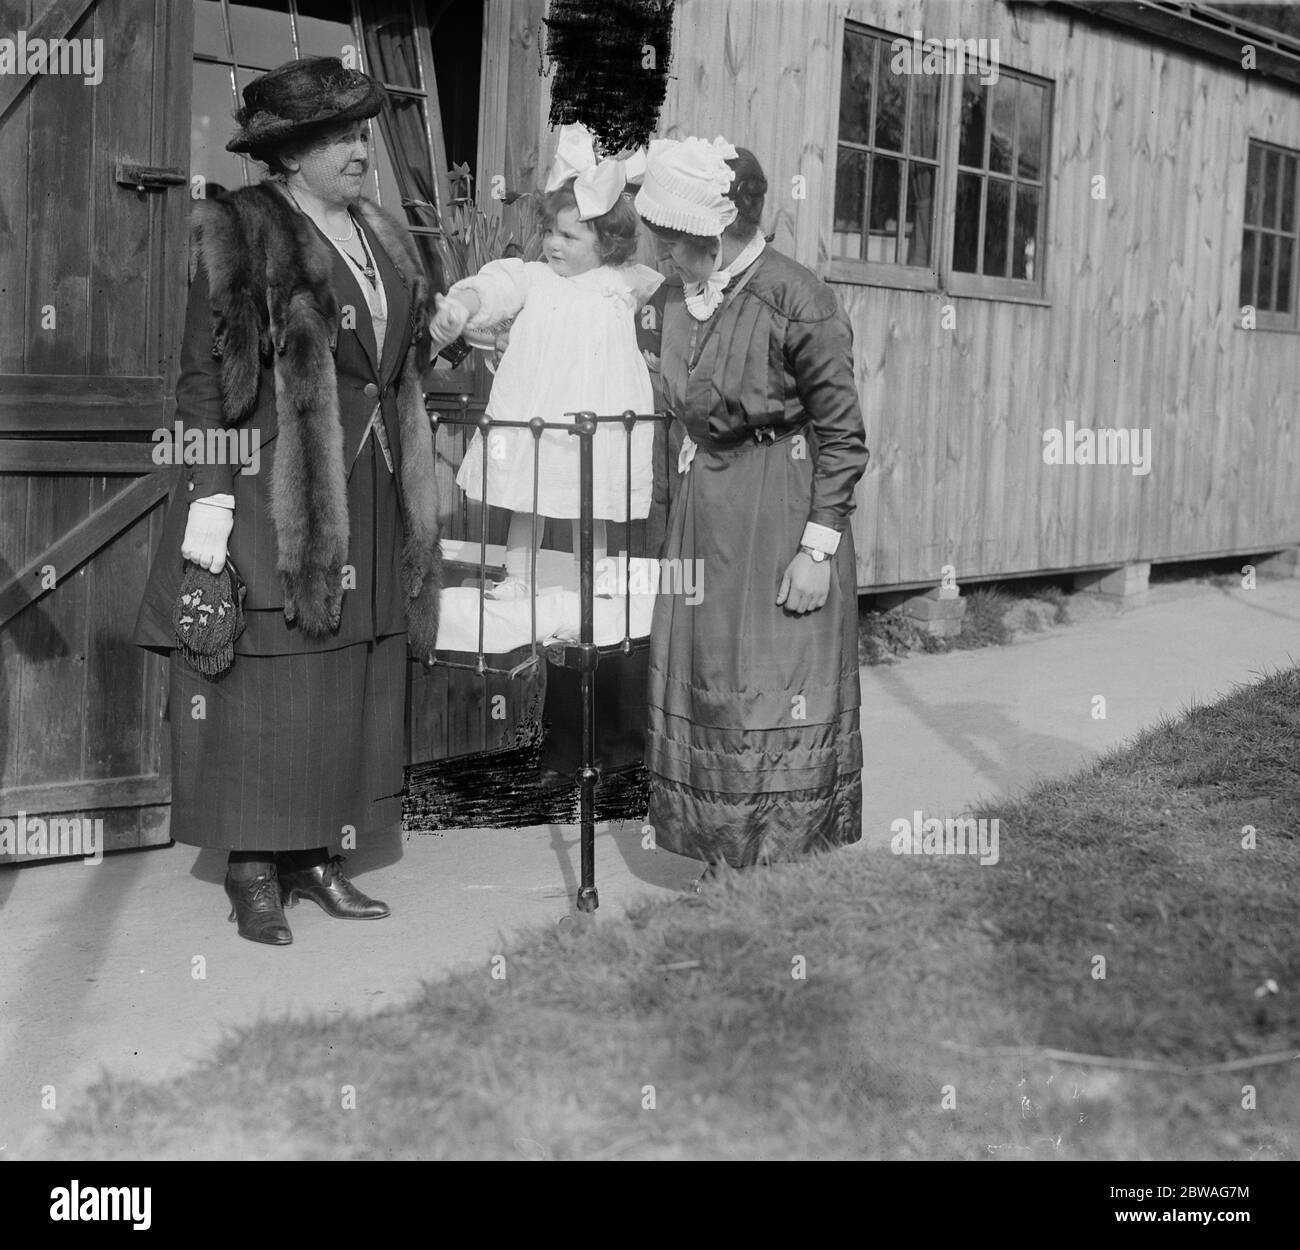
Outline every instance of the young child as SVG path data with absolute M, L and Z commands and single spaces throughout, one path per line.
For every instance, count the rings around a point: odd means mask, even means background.
M 503 420 L 565 422 L 567 413 L 585 411 L 603 415 L 653 412 L 652 382 L 637 343 L 635 313 L 663 280 L 657 271 L 632 263 L 640 220 L 625 189 L 624 163 L 611 159 L 596 163 L 591 138 L 583 127 L 565 126 L 546 190 L 544 263 L 509 259 L 491 262 L 440 297 L 431 326 L 435 341 L 451 341 L 464 330 L 481 339 L 512 319 L 508 347 L 498 364 L 487 406 L 488 415 Z M 502 428 L 487 431 L 487 503 L 513 511 L 506 549 L 506 579 L 487 592 L 493 598 L 517 598 L 531 594 L 532 557 L 541 535 L 540 516 L 572 520 L 575 558 L 578 553 L 580 439 L 563 430 L 544 430 L 538 448 L 537 495 L 534 507 L 534 434 L 528 429 Z M 593 439 L 595 559 L 606 555 L 605 520 L 628 521 L 627 433 L 621 424 L 602 423 Z M 632 431 L 631 518 L 648 516 L 652 487 L 653 422 L 640 422 Z M 484 438 L 476 432 L 456 479 L 471 500 L 482 501 Z

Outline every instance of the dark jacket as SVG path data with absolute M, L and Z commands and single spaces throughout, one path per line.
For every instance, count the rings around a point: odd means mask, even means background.
M 851 325 L 832 289 L 803 266 L 768 246 L 762 251 L 742 289 L 724 294 L 725 308 L 706 323 L 697 323 L 685 307 L 681 278 L 668 278 L 652 300 L 661 310 L 660 362 L 664 399 L 669 407 L 707 423 L 707 437 L 724 444 L 740 442 L 761 430 L 778 439 L 806 429 L 815 450 L 815 472 L 808 520 L 843 533 L 855 508 L 855 488 L 866 469 L 869 457 L 853 366 Z M 700 368 L 688 368 L 693 335 Z M 706 436 L 697 428 L 692 437 Z
M 389 317 L 382 359 L 376 360 L 374 331 L 358 276 L 306 217 L 295 210 L 275 188 L 263 185 L 238 191 L 208 205 L 186 317 L 175 417 L 186 431 L 257 433 L 260 465 L 255 475 L 210 458 L 184 467 L 171 498 L 137 623 L 135 642 L 155 650 L 172 647 L 172 610 L 183 569 L 180 551 L 190 501 L 225 492 L 235 497 L 229 555 L 247 585 L 247 612 L 276 612 L 278 621 L 254 620 L 250 650 L 276 654 L 332 648 L 411 628 L 413 650 L 426 655 L 434 646 L 440 570 L 432 439 L 418 374 L 427 350 L 428 285 L 404 228 L 364 201 L 356 215 L 363 225 L 387 292 Z M 359 471 L 371 458 L 357 455 L 376 405 L 380 408 L 394 465 L 391 477 L 381 459 L 375 475 Z

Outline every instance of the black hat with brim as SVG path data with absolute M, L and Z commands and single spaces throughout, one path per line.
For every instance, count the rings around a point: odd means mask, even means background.
M 337 57 L 314 57 L 288 62 L 249 82 L 243 92 L 244 106 L 233 114 L 238 128 L 227 144 L 227 151 L 259 154 L 301 139 L 315 137 L 347 122 L 374 117 L 381 110 L 386 97 L 381 86 L 366 74 L 344 66 Z

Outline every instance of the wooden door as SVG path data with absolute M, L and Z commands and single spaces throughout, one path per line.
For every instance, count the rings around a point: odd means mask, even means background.
M 165 665 L 128 641 L 175 470 L 153 465 L 151 433 L 170 422 L 187 279 L 189 195 L 185 184 L 143 191 L 117 182 L 125 164 L 188 170 L 193 6 L 168 0 L 0 0 L 0 36 L 23 32 L 28 50 L 37 39 L 88 40 L 99 61 L 95 74 L 0 75 L 0 817 L 69 814 L 103 821 L 105 850 L 168 842 L 169 783 L 165 724 Z

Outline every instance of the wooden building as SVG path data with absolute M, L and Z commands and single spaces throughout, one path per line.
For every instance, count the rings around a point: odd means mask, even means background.
M 1148 29 L 1108 20 L 1140 17 L 1133 4 L 840 3 L 833 0 L 697 3 L 679 9 L 691 32 L 679 47 L 664 120 L 666 133 L 723 134 L 757 152 L 768 172 L 775 243 L 831 281 L 854 323 L 856 360 L 872 458 L 854 523 L 862 588 L 935 584 L 950 564 L 959 580 L 1258 551 L 1300 542 L 1300 442 L 1295 200 L 1300 131 L 1300 40 L 1278 49 L 1189 12 L 1205 5 L 1148 4 Z M 892 39 L 998 40 L 999 80 L 985 87 L 974 74 L 885 76 Z M 1045 464 L 1044 431 L 1078 426 L 1151 430 L 1151 468 Z M 1241 69 L 1243 44 L 1259 47 L 1256 70 Z M 1256 307 L 1255 330 L 1242 328 L 1242 306 Z
M 756 151 L 770 178 L 768 224 L 775 244 L 831 281 L 854 322 L 856 366 L 873 457 L 854 521 L 863 591 L 933 586 L 949 569 L 960 581 L 1272 550 L 1300 542 L 1300 432 L 1296 431 L 1300 142 L 1300 39 L 1206 5 L 917 0 L 678 0 L 662 135 L 721 134 Z M 165 668 L 127 642 L 173 472 L 152 462 L 151 433 L 170 424 L 188 271 L 188 223 L 193 197 L 258 176 L 224 149 L 237 88 L 258 72 L 294 55 L 349 51 L 387 84 L 396 106 L 378 130 L 377 193 L 405 213 L 422 249 L 433 249 L 466 167 L 487 210 L 493 175 L 511 192 L 536 186 L 554 148 L 541 0 L 0 0 L 0 813 L 103 815 L 110 849 L 167 840 Z M 413 761 L 506 743 L 515 722 L 486 722 L 480 683 L 442 674 L 413 684 Z M 1121 464 L 1049 463 L 1047 439 L 1126 430 Z M 25 74 L 20 54 L 43 38 L 85 42 L 52 73 Z M 931 41 L 969 41 L 993 63 L 938 55 Z M 508 690 L 516 714 L 529 692 Z

